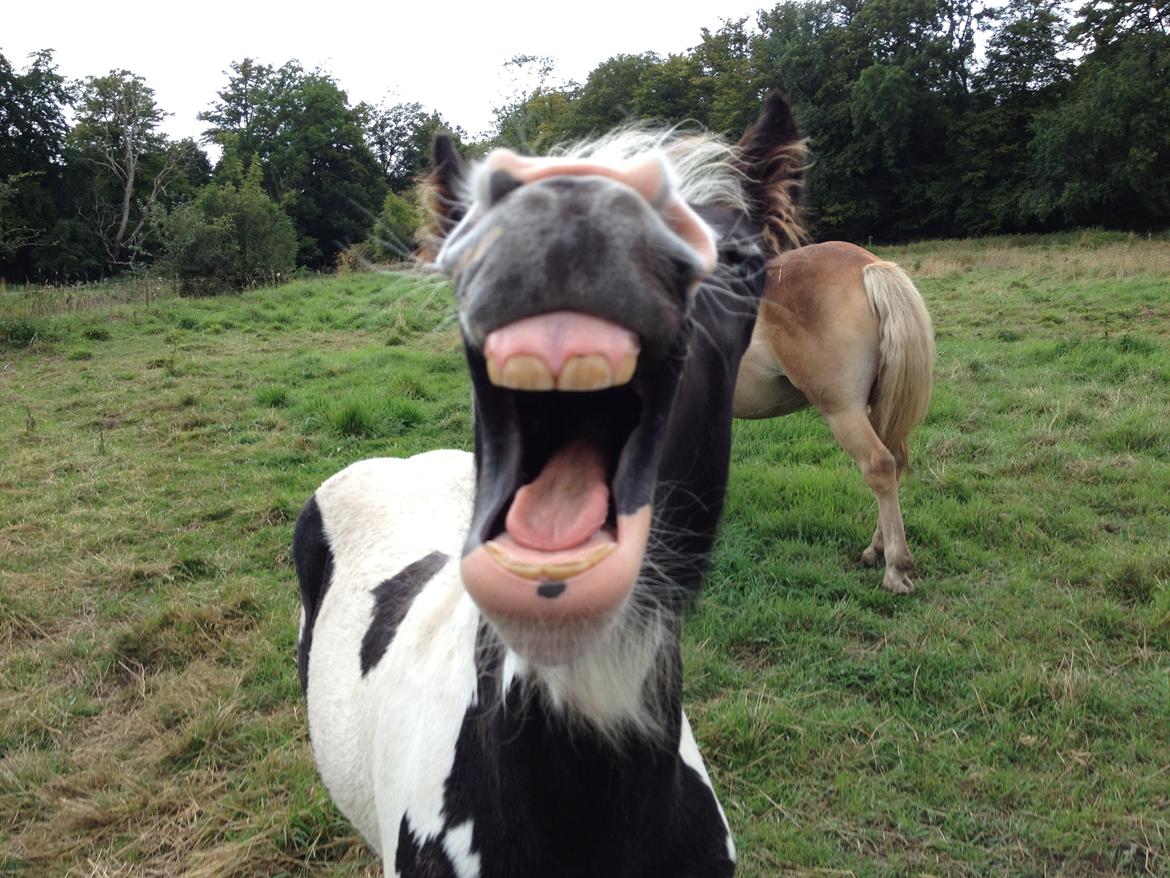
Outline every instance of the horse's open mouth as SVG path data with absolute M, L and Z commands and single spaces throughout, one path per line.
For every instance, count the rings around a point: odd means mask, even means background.
M 470 593 L 485 611 L 496 617 L 551 622 L 581 622 L 608 616 L 625 602 L 637 578 L 650 529 L 650 480 L 662 421 L 653 364 L 640 363 L 637 338 L 627 330 L 596 318 L 562 312 L 523 320 L 490 334 L 485 341 L 479 392 L 480 418 L 499 421 L 489 436 L 508 436 L 507 448 L 485 449 L 480 461 L 480 502 L 490 502 L 491 509 L 478 509 L 462 574 Z

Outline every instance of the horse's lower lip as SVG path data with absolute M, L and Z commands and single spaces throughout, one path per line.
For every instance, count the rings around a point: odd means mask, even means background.
M 588 564 L 574 564 L 568 553 L 550 553 L 552 570 L 533 571 L 527 559 L 519 565 L 513 564 L 500 546 L 478 545 L 465 555 L 461 563 L 463 580 L 470 595 L 488 616 L 512 619 L 539 620 L 546 623 L 569 622 L 605 617 L 623 607 L 637 580 L 648 538 L 651 518 L 650 506 L 645 506 L 631 514 L 618 516 L 616 541 L 607 544 L 613 548 L 600 548 L 604 543 L 583 548 L 580 561 L 595 553 Z M 558 567 L 565 572 L 562 579 L 549 576 L 545 572 L 556 573 Z

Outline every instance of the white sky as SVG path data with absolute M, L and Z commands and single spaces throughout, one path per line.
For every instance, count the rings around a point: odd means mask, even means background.
M 28 52 L 53 48 L 60 73 L 75 79 L 125 68 L 146 78 L 161 108 L 173 114 L 163 126 L 172 137 L 198 136 L 205 126 L 196 119 L 226 83 L 230 63 L 248 57 L 277 66 L 295 57 L 307 68 L 323 67 L 346 89 L 351 104 L 417 101 L 474 135 L 489 127 L 492 110 L 514 87 L 502 65 L 515 54 L 552 56 L 557 78 L 581 81 L 596 64 L 618 53 L 685 51 L 699 42 L 701 27 L 717 29 L 723 19 L 738 18 L 775 5 L 769 0 L 675 0 L 668 2 L 601 0 L 559 4 L 538 0 L 468 3 L 445 0 L 405 0 L 262 3 L 216 0 L 184 4 L 130 0 L 117 4 L 63 0 L 42 3 L 8 0 L 0 17 L 0 51 L 18 71 L 26 65 Z

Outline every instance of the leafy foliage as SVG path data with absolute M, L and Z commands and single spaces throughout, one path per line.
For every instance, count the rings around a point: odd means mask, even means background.
M 782 0 L 751 18 L 732 19 L 699 33 L 691 49 L 671 54 L 620 54 L 600 62 L 580 83 L 559 78 L 551 58 L 520 54 L 506 63 L 514 88 L 495 110 L 493 128 L 476 143 L 435 110 L 408 101 L 384 107 L 351 102 L 334 77 L 291 61 L 275 67 L 247 57 L 235 63 L 207 112 L 205 138 L 222 150 L 213 178 L 240 191 L 256 172 L 263 192 L 294 222 L 298 265 L 331 269 L 344 249 L 386 260 L 411 248 L 413 186 L 427 167 L 433 134 L 447 130 L 470 157 L 502 145 L 536 153 L 628 123 L 698 124 L 736 138 L 759 111 L 761 95 L 778 87 L 790 97 L 815 159 L 806 174 L 809 223 L 815 236 L 864 242 L 989 233 L 1051 231 L 1083 224 L 1150 231 L 1170 225 L 1170 15 L 1166 0 L 1029 0 Z M 0 54 L 0 278 L 61 280 L 102 276 L 151 263 L 161 254 L 168 213 L 196 199 L 213 171 L 198 144 L 168 141 L 158 128 L 164 114 L 143 78 L 124 70 L 70 84 L 57 72 L 51 52 L 41 51 L 19 72 Z
M 0 273 L 8 265 L 26 271 L 35 257 L 35 248 L 56 220 L 55 194 L 59 186 L 68 127 L 64 112 L 69 100 L 69 92 L 63 77 L 57 74 L 51 51 L 41 51 L 33 55 L 31 62 L 22 72 L 16 72 L 7 59 L 0 55 Z
M 314 267 L 328 266 L 349 243 L 362 240 L 389 186 L 365 139 L 365 110 L 350 106 L 346 95 L 334 79 L 319 71 L 306 71 L 294 61 L 275 69 L 246 59 L 233 65 L 228 86 L 219 93 L 220 100 L 201 117 L 212 124 L 206 135 L 222 147 L 224 155 L 217 169 L 217 178 L 239 182 L 238 175 L 256 164 L 261 169 L 264 190 L 292 218 L 299 238 L 298 262 Z
M 417 234 L 421 221 L 418 208 L 405 197 L 391 191 L 386 195 L 381 212 L 372 229 L 368 243 L 369 255 L 376 260 L 392 262 L 408 259 L 417 246 Z
M 466 138 L 466 133 L 449 123 L 437 112 L 426 113 L 420 103 L 400 103 L 387 108 L 364 108 L 367 115 L 366 128 L 366 141 L 392 190 L 402 194 L 414 185 L 419 175 L 428 166 L 430 145 L 436 133 L 443 132 L 453 135 L 456 145 L 460 146 Z
M 267 283 L 293 270 L 297 246 L 296 234 L 291 220 L 262 191 L 256 171 L 241 187 L 228 182 L 206 186 L 191 203 L 176 210 L 169 218 L 167 225 L 167 250 L 163 267 L 179 280 L 181 292 L 188 295 L 205 295 Z
M 1139 227 L 1164 223 L 1170 215 L 1170 62 L 1170 35 L 1134 34 L 1095 53 L 1077 69 L 1066 100 L 1040 114 L 1033 143 L 1034 187 L 1028 204 L 1042 219 L 1056 214 L 1067 223 L 1097 223 L 1103 215 Z
M 154 93 L 142 77 L 122 69 L 99 77 L 88 77 L 80 86 L 74 107 L 79 117 L 68 138 L 72 161 L 90 167 L 92 182 L 81 199 L 81 213 L 90 229 L 101 240 L 108 264 L 116 266 L 132 266 L 143 253 L 151 212 L 178 171 L 178 150 L 167 142 L 158 128 L 166 114 L 155 102 Z
M 631 120 L 648 119 L 672 124 L 692 121 L 736 136 L 758 111 L 760 93 L 777 87 L 789 94 L 816 158 L 808 174 L 809 209 L 817 236 L 867 241 L 979 232 L 1041 230 L 1077 223 L 1156 229 L 1170 221 L 1165 195 L 1165 162 L 1170 154 L 1165 125 L 1167 19 L 1164 1 L 1094 0 L 1080 9 L 1078 22 L 1070 28 L 1069 0 L 1010 0 L 1006 5 L 982 8 L 970 0 L 786 0 L 758 14 L 753 28 L 746 19 L 727 21 L 718 31 L 702 31 L 700 43 L 686 53 L 662 57 L 651 53 L 614 56 L 596 67 L 583 84 L 549 87 L 552 71 L 545 65 L 534 87 L 499 110 L 497 142 L 539 150 Z M 986 36 L 986 55 L 975 53 L 978 32 Z

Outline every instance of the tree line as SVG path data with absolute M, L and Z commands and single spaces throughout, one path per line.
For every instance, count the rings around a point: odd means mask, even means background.
M 808 205 L 815 235 L 866 242 L 1056 229 L 1085 225 L 1145 230 L 1170 226 L 1170 0 L 1009 0 L 989 6 L 969 0 L 787 0 L 754 16 L 701 32 L 694 48 L 677 54 L 618 55 L 601 63 L 581 82 L 556 82 L 548 59 L 521 57 L 510 62 L 536 80 L 495 111 L 493 130 L 473 143 L 462 130 L 453 132 L 472 155 L 501 144 L 537 152 L 635 120 L 698 125 L 735 136 L 757 115 L 762 93 L 778 87 L 789 95 L 816 158 L 808 172 Z M 0 54 L 0 276 L 11 280 L 91 278 L 147 265 L 172 273 L 197 292 L 201 278 L 239 287 L 300 266 L 328 269 L 354 243 L 374 260 L 406 255 L 420 218 L 415 186 L 434 132 L 452 129 L 441 114 L 410 102 L 387 107 L 352 103 L 334 77 L 291 61 L 275 68 L 248 58 L 234 64 L 206 113 L 203 143 L 219 146 L 214 167 L 198 142 L 165 138 L 160 129 L 164 114 L 145 80 L 125 70 L 70 83 L 57 73 L 51 52 L 41 51 L 19 72 Z
M 51 51 L 36 52 L 20 72 L 0 54 L 0 277 L 12 280 L 70 281 L 149 267 L 177 276 L 189 293 L 266 281 L 299 267 L 330 269 L 347 245 L 369 240 L 371 257 L 383 259 L 407 257 L 419 215 L 411 195 L 435 131 L 452 129 L 441 116 L 412 102 L 383 107 L 351 103 L 338 82 L 324 71 L 304 69 L 296 60 L 275 68 L 247 58 L 232 65 L 225 85 L 199 119 L 207 125 L 201 141 L 218 146 L 215 166 L 194 139 L 171 140 L 160 131 L 165 115 L 145 79 L 124 69 L 70 83 L 57 72 Z

